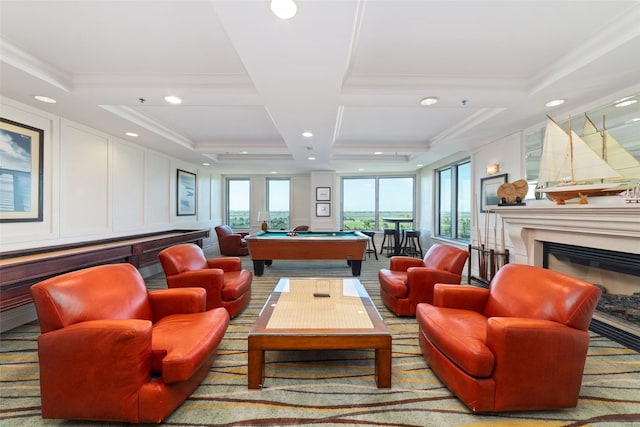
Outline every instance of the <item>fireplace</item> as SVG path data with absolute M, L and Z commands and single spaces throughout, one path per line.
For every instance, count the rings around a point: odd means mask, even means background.
M 543 267 L 585 280 L 601 288 L 602 292 L 590 329 L 640 352 L 640 255 L 636 254 L 563 244 L 554 242 L 543 242 Z
M 504 221 L 508 239 L 506 243 L 514 263 L 527 264 L 557 270 L 600 286 L 605 290 L 592 321 L 591 330 L 640 352 L 640 326 L 638 301 L 640 297 L 640 204 L 624 204 L 620 198 L 598 197 L 589 199 L 589 205 L 570 205 L 558 206 L 546 200 L 528 201 L 526 206 L 497 207 L 496 211 Z

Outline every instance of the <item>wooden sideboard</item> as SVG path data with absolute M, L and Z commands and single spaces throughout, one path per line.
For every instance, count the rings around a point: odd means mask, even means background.
M 202 230 L 174 230 L 109 239 L 83 242 L 0 253 L 0 312 L 22 306 L 32 302 L 30 287 L 34 284 L 47 278 L 75 270 L 102 264 L 126 262 L 140 268 L 159 262 L 158 253 L 167 247 L 182 243 L 194 243 L 202 247 L 204 239 L 209 237 L 210 229 Z

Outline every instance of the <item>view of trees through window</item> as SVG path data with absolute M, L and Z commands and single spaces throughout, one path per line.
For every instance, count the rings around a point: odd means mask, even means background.
M 461 163 L 449 166 L 445 168 L 438 170 L 436 174 L 437 184 L 437 200 L 436 221 L 437 227 L 436 234 L 442 237 L 446 237 L 454 239 L 466 240 L 470 240 L 471 214 L 471 165 L 469 160 Z
M 250 229 L 250 182 L 249 178 L 235 179 L 228 178 L 226 182 L 227 218 L 226 223 L 233 229 Z
M 391 217 L 398 218 L 414 218 L 415 212 L 415 176 L 404 176 L 402 177 L 343 177 L 342 182 L 342 229 L 347 230 L 379 230 L 383 228 L 394 228 L 395 224 L 383 221 L 383 218 Z M 401 223 L 401 228 L 413 228 L 413 223 Z
M 267 190 L 268 196 L 267 209 L 269 212 L 270 218 L 268 226 L 272 229 L 290 229 L 290 180 L 287 178 L 283 179 L 267 179 Z

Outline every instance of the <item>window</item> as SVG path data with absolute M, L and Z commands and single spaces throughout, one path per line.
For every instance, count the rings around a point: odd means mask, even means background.
M 396 227 L 391 223 L 383 223 L 382 218 L 388 217 L 415 218 L 415 176 L 403 176 L 401 177 L 343 177 L 342 182 L 342 229 L 347 230 L 378 230 L 385 227 L 390 228 Z M 402 223 L 401 228 L 411 228 L 413 223 Z
M 233 178 L 228 178 L 226 182 L 226 199 L 227 203 L 226 210 L 226 223 L 233 229 L 250 229 L 250 180 L 246 178 L 237 179 Z
M 290 181 L 287 177 L 286 179 L 267 179 L 267 210 L 270 216 L 269 224 L 269 228 L 278 229 L 290 229 Z
M 437 202 L 436 213 L 436 235 L 453 239 L 466 240 L 470 240 L 471 214 L 471 166 L 470 161 L 466 160 L 461 162 L 436 171 L 437 192 L 436 193 Z

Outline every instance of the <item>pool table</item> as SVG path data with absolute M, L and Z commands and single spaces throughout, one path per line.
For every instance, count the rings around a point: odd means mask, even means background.
M 273 259 L 292 260 L 346 260 L 351 267 L 353 276 L 359 276 L 361 271 L 361 265 L 364 258 L 368 237 L 358 231 L 301 231 L 297 232 L 285 231 L 262 231 L 245 237 L 254 266 L 254 275 L 263 276 L 265 264 L 270 266 Z

